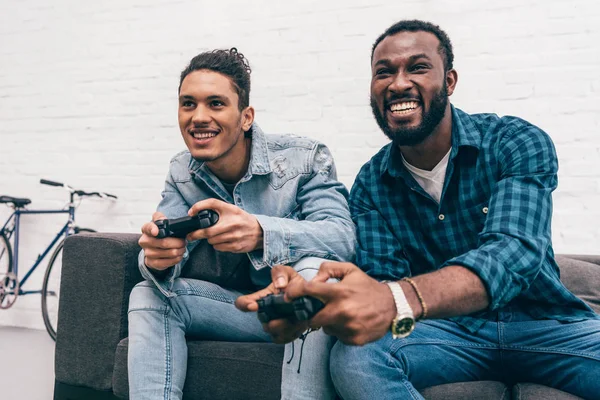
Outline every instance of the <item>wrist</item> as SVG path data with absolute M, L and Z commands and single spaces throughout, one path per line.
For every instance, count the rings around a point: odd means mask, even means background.
M 420 303 L 418 298 L 414 290 L 408 282 L 404 281 L 399 281 L 398 283 L 401 287 L 404 293 L 409 305 L 413 312 L 416 321 L 422 318 L 423 310 Z
M 397 312 L 391 322 L 390 330 L 394 339 L 407 337 L 415 329 L 415 319 L 413 310 L 408 301 L 405 294 L 405 290 L 399 281 L 386 283 L 390 289 L 394 300 Z
M 382 289 L 383 292 L 386 293 L 386 300 L 382 312 L 386 320 L 393 320 L 396 316 L 398 312 L 393 294 L 388 282 L 392 281 L 383 281 L 379 283 L 381 283 L 386 289 Z
M 146 260 L 144 260 L 144 264 L 149 272 L 154 276 L 159 279 L 162 279 L 166 277 L 170 271 L 172 267 L 172 266 L 162 269 L 157 269 L 152 267 L 147 264 Z

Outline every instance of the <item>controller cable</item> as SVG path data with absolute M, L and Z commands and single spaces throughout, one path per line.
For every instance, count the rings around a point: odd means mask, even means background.
M 300 351 L 300 355 L 297 372 L 299 375 L 301 366 L 303 350 L 306 338 L 309 334 L 315 331 L 316 331 L 320 329 L 315 329 L 309 328 L 306 332 L 302 334 L 298 337 L 302 342 Z M 291 343 L 292 345 L 292 353 L 288 361 L 287 360 L 287 364 L 290 364 L 294 357 L 294 344 L 295 340 Z

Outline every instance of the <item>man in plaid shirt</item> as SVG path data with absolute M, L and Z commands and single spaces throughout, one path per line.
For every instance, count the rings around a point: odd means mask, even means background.
M 345 400 L 378 398 L 387 399 L 423 399 L 417 390 L 434 385 L 477 380 L 521 381 L 545 384 L 587 398 L 597 398 L 600 388 L 600 321 L 592 309 L 567 290 L 561 282 L 551 243 L 552 191 L 556 188 L 558 164 L 553 143 L 545 132 L 522 119 L 491 114 L 469 115 L 448 103 L 457 83 L 450 40 L 440 28 L 424 21 L 402 21 L 389 28 L 374 44 L 372 58 L 371 105 L 380 128 L 392 141 L 362 167 L 351 192 L 350 206 L 358 237 L 356 263 L 323 263 L 315 280 L 306 283 L 285 266 L 272 271 L 275 283 L 279 275 L 289 282 L 285 294 L 290 298 L 307 295 L 319 298 L 327 304 L 309 323 L 340 339 L 331 352 L 331 373 L 336 389 Z M 265 327 L 269 332 L 288 341 L 297 336 L 299 324 L 275 320 Z M 342 280 L 336 284 L 324 283 L 329 277 Z

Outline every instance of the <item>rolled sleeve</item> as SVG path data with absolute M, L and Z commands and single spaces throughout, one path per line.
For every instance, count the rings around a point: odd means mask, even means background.
M 305 257 L 318 257 L 339 261 L 353 261 L 356 240 L 355 229 L 348 207 L 348 192 L 344 185 L 336 179 L 336 171 L 332 156 L 324 145 L 318 143 L 311 155 L 309 162 L 312 169 L 311 173 L 306 175 L 299 186 L 296 200 L 299 207 L 298 219 L 272 217 L 264 215 L 255 215 L 264 231 L 263 248 L 248 254 L 255 268 L 259 269 L 268 266 L 294 263 Z
M 530 126 L 525 129 L 505 135 L 499 142 L 499 157 L 501 177 L 490 198 L 488 215 L 484 227 L 478 238 L 479 244 L 477 248 L 447 261 L 444 265 L 461 265 L 468 268 L 478 275 L 488 290 L 491 311 L 503 307 L 518 295 L 527 290 L 540 271 L 547 250 L 551 243 L 551 224 L 552 204 L 551 193 L 556 188 L 558 164 L 553 144 L 548 136 L 536 127 Z

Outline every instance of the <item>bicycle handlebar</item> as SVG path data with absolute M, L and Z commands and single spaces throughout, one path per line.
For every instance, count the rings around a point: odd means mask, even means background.
M 109 197 L 111 198 L 118 199 L 118 197 L 114 195 L 108 193 L 102 192 L 86 192 L 82 190 L 75 190 L 66 185 L 62 183 L 57 182 L 44 179 L 40 179 L 40 183 L 51 186 L 63 187 L 67 189 L 71 192 L 79 196 L 95 196 L 103 198 Z
M 108 193 L 102 192 L 87 192 L 79 190 L 76 190 L 74 193 L 80 196 L 95 196 L 103 198 L 108 197 L 116 199 L 118 199 L 118 197 L 114 195 Z
M 61 183 L 44 179 L 40 179 L 40 183 L 43 184 L 52 186 L 56 186 L 61 187 L 66 186 L 62 183 Z

